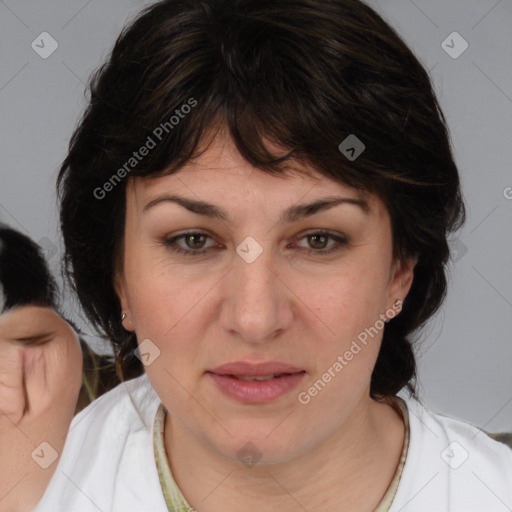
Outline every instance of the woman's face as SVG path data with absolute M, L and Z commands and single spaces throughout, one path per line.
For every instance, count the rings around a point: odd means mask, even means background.
M 123 272 L 116 284 L 126 316 L 124 327 L 135 330 L 149 379 L 177 426 L 216 452 L 234 460 L 244 456 L 244 450 L 255 450 L 262 462 L 280 462 L 307 452 L 328 438 L 357 412 L 370 405 L 369 391 L 371 374 L 379 351 L 384 315 L 390 316 L 395 300 L 405 298 L 411 284 L 413 264 L 393 264 L 390 218 L 383 204 L 376 196 L 363 196 L 355 190 L 314 173 L 312 178 L 297 174 L 279 179 L 253 167 L 238 154 L 228 139 L 218 137 L 204 154 L 175 174 L 152 179 L 138 177 L 128 183 Z M 278 373 L 294 373 L 264 382 L 247 382 L 248 375 L 268 376 Z M 332 207 L 302 207 L 306 204 L 344 198 Z M 238 366 L 218 370 L 219 366 L 237 362 L 248 363 L 249 367 Z M 278 365 L 258 368 L 249 366 L 272 361 Z M 199 251 L 194 255 L 175 251 Z M 198 207 L 199 201 L 212 205 Z

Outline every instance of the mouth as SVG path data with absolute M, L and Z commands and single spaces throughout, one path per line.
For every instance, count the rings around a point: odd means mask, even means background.
M 215 384 L 218 390 L 228 397 L 238 402 L 251 404 L 272 402 L 287 394 L 298 385 L 305 375 L 306 371 L 297 367 L 282 363 L 276 362 L 253 364 L 238 362 L 222 366 L 206 372 Z

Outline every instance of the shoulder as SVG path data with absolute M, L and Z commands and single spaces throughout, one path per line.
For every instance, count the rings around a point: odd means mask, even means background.
M 48 488 L 34 511 L 39 512 L 62 510 L 78 510 L 82 512 L 102 510 L 142 510 L 151 505 L 154 510 L 166 510 L 154 461 L 153 442 L 153 423 L 160 401 L 145 374 L 138 378 L 122 383 L 93 402 L 74 417 L 69 429 L 63 452 Z M 56 509 L 56 503 L 62 508 Z
M 419 512 L 423 511 L 444 510 L 469 512 L 473 511 L 500 512 L 509 511 L 512 507 L 512 450 L 504 444 L 492 439 L 480 429 L 466 422 L 433 411 L 416 400 L 402 396 L 407 406 L 410 426 L 410 442 L 405 465 L 397 493 L 390 512 L 397 510 Z

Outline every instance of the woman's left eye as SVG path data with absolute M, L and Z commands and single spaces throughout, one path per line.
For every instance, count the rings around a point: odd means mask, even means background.
M 307 234 L 300 239 L 308 239 L 309 245 L 313 240 L 313 248 L 308 251 L 310 255 L 312 251 L 315 254 L 327 254 L 332 253 L 339 250 L 348 243 L 348 238 L 344 235 L 340 235 L 325 231 L 320 231 Z M 335 243 L 328 248 L 319 248 L 314 246 L 320 245 L 324 246 L 329 239 L 334 241 Z
M 193 256 L 207 253 L 209 248 L 204 248 L 205 239 L 212 239 L 212 237 L 203 232 L 188 232 L 165 240 L 164 244 L 174 252 L 180 254 Z M 327 254 L 332 253 L 340 249 L 348 243 L 347 237 L 329 232 L 325 231 L 316 231 L 303 236 L 298 240 L 307 239 L 309 244 L 313 246 L 309 248 L 309 254 Z M 188 246 L 184 248 L 178 244 L 178 241 L 183 239 Z M 333 240 L 335 243 L 328 248 L 325 247 L 328 240 Z M 210 248 L 216 245 L 214 244 Z

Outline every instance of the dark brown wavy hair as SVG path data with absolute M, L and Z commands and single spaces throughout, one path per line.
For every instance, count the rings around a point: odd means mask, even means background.
M 112 342 L 121 378 L 133 378 L 144 371 L 135 355 L 136 337 L 122 328 L 120 304 L 112 282 L 122 260 L 126 181 L 130 176 L 147 177 L 173 173 L 198 153 L 207 130 L 216 125 L 228 130 L 242 156 L 252 165 L 277 177 L 298 161 L 308 164 L 328 178 L 377 195 L 386 205 L 392 222 L 394 258 L 418 257 L 413 284 L 400 314 L 385 326 L 382 345 L 371 379 L 371 394 L 373 398 L 393 395 L 406 385 L 413 392 L 416 370 L 411 335 L 437 311 L 446 293 L 445 265 L 449 259 L 448 234 L 461 226 L 465 216 L 458 171 L 452 155 L 446 123 L 426 71 L 401 38 L 376 12 L 359 0 L 164 0 L 146 7 L 120 34 L 107 61 L 91 76 L 89 104 L 71 140 L 68 154 L 61 167 L 58 182 L 62 231 L 65 243 L 65 268 L 90 322 Z M 365 144 L 365 151 L 352 162 L 337 147 L 352 133 Z M 151 141 L 156 143 L 143 158 L 135 160 L 134 152 Z M 273 154 L 266 140 L 286 149 L 286 156 Z

